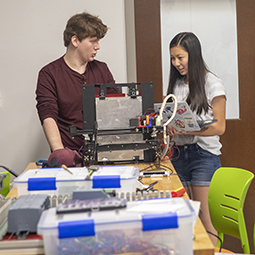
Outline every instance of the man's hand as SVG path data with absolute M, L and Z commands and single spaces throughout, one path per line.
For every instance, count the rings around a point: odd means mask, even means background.
M 54 159 L 55 161 L 57 158 L 58 164 L 59 166 L 64 165 L 65 165 L 68 167 L 82 166 L 82 157 L 77 151 L 69 149 L 70 148 L 65 148 L 61 149 L 58 149 L 52 152 L 48 160 L 48 164 L 50 165 L 52 160 Z

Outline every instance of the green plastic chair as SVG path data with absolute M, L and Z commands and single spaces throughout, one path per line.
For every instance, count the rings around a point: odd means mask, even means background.
M 242 169 L 238 168 L 226 167 L 220 167 L 214 174 L 209 188 L 208 201 L 210 215 L 212 223 L 214 227 L 218 233 L 218 235 L 223 243 L 223 238 L 224 234 L 240 239 L 244 253 L 245 254 L 250 254 L 250 250 L 246 227 L 243 211 L 244 203 L 248 189 L 254 176 L 252 172 Z M 220 248 L 221 242 L 218 240 L 216 247 Z
M 0 194 L 4 196 L 5 196 L 9 193 L 10 187 L 10 173 L 8 172 L 0 172 Z

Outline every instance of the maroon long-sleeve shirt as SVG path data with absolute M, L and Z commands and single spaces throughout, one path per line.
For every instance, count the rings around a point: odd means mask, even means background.
M 77 150 L 83 145 L 83 139 L 81 136 L 77 136 L 73 139 L 69 134 L 68 127 L 71 125 L 75 125 L 79 129 L 83 129 L 82 110 L 82 84 L 95 84 L 102 83 L 100 84 L 115 83 L 112 74 L 105 63 L 95 60 L 88 63 L 85 73 L 81 74 L 71 69 L 65 62 L 63 56 L 42 68 L 39 73 L 36 92 L 37 107 L 38 115 L 42 124 L 43 120 L 49 117 L 53 118 L 56 122 L 58 126 L 64 147 Z M 114 93 L 115 88 L 110 88 L 108 93 Z

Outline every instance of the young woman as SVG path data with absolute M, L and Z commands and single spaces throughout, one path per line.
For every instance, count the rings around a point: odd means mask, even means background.
M 189 187 L 191 199 L 201 201 L 202 221 L 207 231 L 216 233 L 211 223 L 208 207 L 208 191 L 211 179 L 214 173 L 221 165 L 219 155 L 221 154 L 220 150 L 222 146 L 219 140 L 219 136 L 225 132 L 225 119 L 226 97 L 225 90 L 221 80 L 208 70 L 203 59 L 199 39 L 192 33 L 183 32 L 176 35 L 170 43 L 170 48 L 171 62 L 168 94 L 174 94 L 178 101 L 186 101 L 189 105 L 197 119 L 217 119 L 218 121 L 199 131 L 189 132 L 177 132 L 172 125 L 169 128 L 169 133 L 173 136 L 171 140 L 175 142 L 176 148 L 172 157 L 176 161 L 172 161 L 173 165 L 184 185 Z M 216 243 L 216 238 L 210 237 L 215 245 Z

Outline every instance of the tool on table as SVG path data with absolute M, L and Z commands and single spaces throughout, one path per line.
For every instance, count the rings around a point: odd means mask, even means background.
M 152 187 L 158 183 L 158 181 L 156 181 L 148 185 L 143 184 L 141 181 L 138 181 L 139 185 L 140 184 L 138 189 L 137 187 L 137 191 L 148 191 L 153 190 L 151 191 L 156 190 Z
M 94 172 L 99 170 L 99 166 L 94 165 L 90 165 L 92 166 L 88 167 L 89 172 L 85 179 L 87 180 L 90 179 L 90 178 Z
M 41 158 L 37 160 L 39 161 L 36 162 L 36 165 L 40 166 L 44 166 L 42 165 L 47 164 L 48 160 L 49 159 L 45 159 Z
M 73 175 L 73 173 L 68 169 L 66 165 L 62 165 L 61 167 L 68 172 Z
M 184 187 L 182 187 L 177 189 L 173 191 L 171 191 L 172 198 L 173 197 L 181 197 L 186 191 Z

